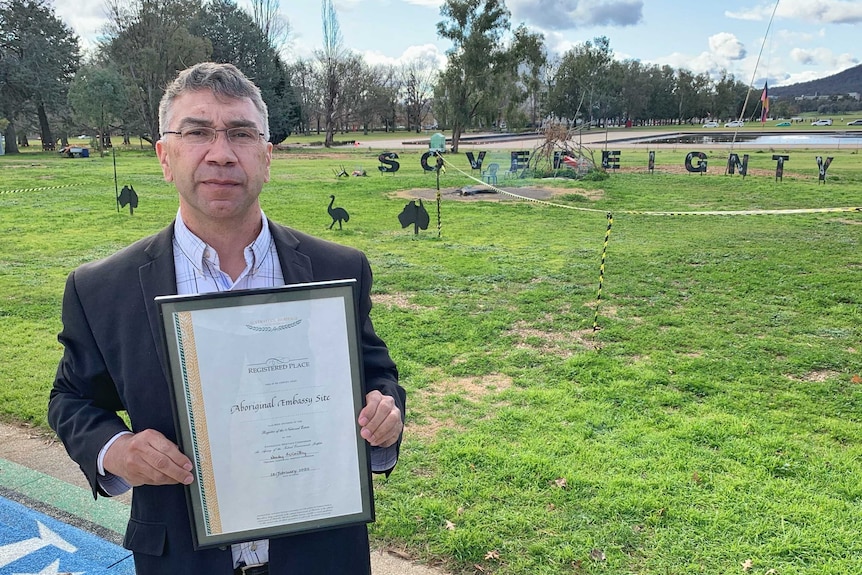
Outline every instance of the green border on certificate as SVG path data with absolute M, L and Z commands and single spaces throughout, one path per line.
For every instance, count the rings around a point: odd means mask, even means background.
M 193 462 L 195 480 L 186 490 L 195 545 L 197 549 L 374 521 L 369 445 L 359 434 L 357 419 L 365 400 L 357 309 L 354 294 L 355 279 L 284 286 L 277 288 L 155 298 L 160 310 L 170 368 L 171 393 L 180 448 Z

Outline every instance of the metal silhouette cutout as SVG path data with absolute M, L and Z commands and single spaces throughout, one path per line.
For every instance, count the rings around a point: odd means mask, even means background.
M 477 160 L 472 151 L 466 152 L 466 157 L 470 163 L 471 169 L 476 170 L 481 170 L 484 159 L 486 155 L 486 151 L 480 151 Z
M 621 151 L 615 151 L 603 150 L 601 164 L 603 169 L 607 170 L 609 169 L 616 170 L 620 168 L 620 161 Z
M 378 171 L 385 173 L 392 173 L 397 172 L 400 168 L 400 163 L 396 161 L 399 157 L 397 153 L 393 152 L 383 152 L 378 157 L 378 161 L 382 164 L 378 166 Z
M 121 207 L 129 206 L 130 215 L 134 215 L 134 208 L 138 208 L 138 196 L 133 187 L 134 186 L 124 186 L 121 191 L 118 197 L 118 202 Z
M 818 185 L 821 183 L 825 184 L 827 171 L 832 162 L 834 158 L 832 157 L 827 157 L 825 161 L 823 160 L 822 156 L 816 156 L 816 161 L 818 165 L 819 171 L 819 176 Z
M 730 153 L 728 160 L 726 171 L 725 174 L 733 175 L 737 170 L 744 180 L 748 172 L 749 154 L 744 154 L 741 162 L 737 153 Z
M 349 214 L 344 208 L 338 207 L 333 207 L 335 196 L 331 195 L 331 200 L 327 208 L 328 213 L 333 220 L 328 229 L 332 229 L 336 222 L 339 224 L 339 230 L 343 229 L 341 223 L 349 221 Z
M 776 166 L 775 177 L 775 181 L 779 181 L 783 182 L 784 163 L 790 159 L 790 155 L 779 155 L 777 154 L 772 156 L 772 159 L 777 162 Z
M 707 155 L 702 152 L 689 152 L 685 159 L 685 166 L 687 171 L 691 173 L 700 173 L 701 175 L 707 172 Z M 692 163 L 693 157 L 698 159 L 697 165 Z
M 402 225 L 402 229 L 412 224 L 414 225 L 414 235 L 418 235 L 420 229 L 427 230 L 430 222 L 430 217 L 420 197 L 418 206 L 415 200 L 412 200 L 406 205 L 398 216 L 399 221 Z

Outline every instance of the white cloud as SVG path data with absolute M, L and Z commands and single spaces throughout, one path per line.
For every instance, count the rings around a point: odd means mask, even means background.
M 857 0 L 784 0 L 778 4 L 775 14 L 777 19 L 798 20 L 811 23 L 842 24 L 862 23 L 862 3 Z M 766 20 L 770 18 L 776 6 L 770 2 L 736 12 L 726 11 L 725 15 L 730 18 L 744 20 Z
M 102 34 L 102 30 L 107 22 L 107 18 L 104 5 L 102 0 L 82 0 L 78 2 L 57 2 L 54 7 L 54 14 L 60 19 L 79 36 L 82 44 L 85 49 L 95 46 L 95 42 Z
M 403 0 L 408 4 L 427 7 L 438 8 L 443 4 L 442 0 Z
M 818 66 L 821 70 L 817 71 L 821 77 L 824 76 L 822 69 L 826 68 L 831 69 L 845 69 L 854 65 L 858 64 L 859 60 L 850 53 L 834 54 L 829 48 L 819 47 L 814 49 L 806 49 L 798 48 L 791 50 L 790 54 L 792 59 L 797 62 L 807 66 Z
M 743 44 L 738 40 L 734 34 L 723 32 L 711 36 L 708 41 L 711 52 L 719 58 L 727 60 L 738 60 L 746 57 L 746 50 Z
M 790 53 L 791 58 L 795 61 L 805 65 L 813 65 L 820 61 L 826 54 L 831 55 L 831 51 L 824 48 L 813 49 L 793 48 Z
M 544 30 L 565 30 L 597 26 L 630 26 L 642 22 L 644 0 L 595 0 L 591 1 L 573 0 L 509 0 L 509 6 L 515 21 L 524 21 Z
M 387 65 L 398 66 L 419 60 L 436 69 L 444 69 L 447 60 L 445 55 L 440 51 L 438 47 L 432 44 L 409 46 L 401 55 L 396 58 L 385 55 L 378 51 L 365 51 L 360 54 L 366 62 L 371 65 Z
M 797 44 L 810 42 L 815 39 L 815 35 L 807 32 L 802 32 L 785 29 L 781 29 L 775 33 L 778 39 L 779 39 L 783 42 L 794 45 Z

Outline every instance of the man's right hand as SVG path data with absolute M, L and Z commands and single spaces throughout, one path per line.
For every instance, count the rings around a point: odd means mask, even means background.
M 105 471 L 120 477 L 133 486 L 148 485 L 191 484 L 194 478 L 191 472 L 193 468 L 192 462 L 170 441 L 158 431 L 149 429 L 135 434 L 127 434 L 120 437 L 110 446 L 105 454 L 103 463 Z

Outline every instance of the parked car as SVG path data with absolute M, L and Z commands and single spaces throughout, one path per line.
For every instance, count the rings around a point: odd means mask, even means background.
M 793 124 L 789 121 L 784 121 L 777 124 L 776 123 L 776 127 L 788 127 L 792 125 Z
M 862 119 L 857 119 L 847 123 L 848 126 L 858 126 L 862 125 Z
M 822 120 L 817 120 L 811 123 L 812 126 L 831 126 L 832 124 L 832 120 L 830 119 L 820 119 Z
M 703 124 L 702 128 L 717 128 L 719 127 L 719 123 L 715 121 L 711 121 Z
M 744 121 L 740 120 L 736 120 L 724 124 L 725 129 L 726 128 L 735 128 L 744 127 Z

